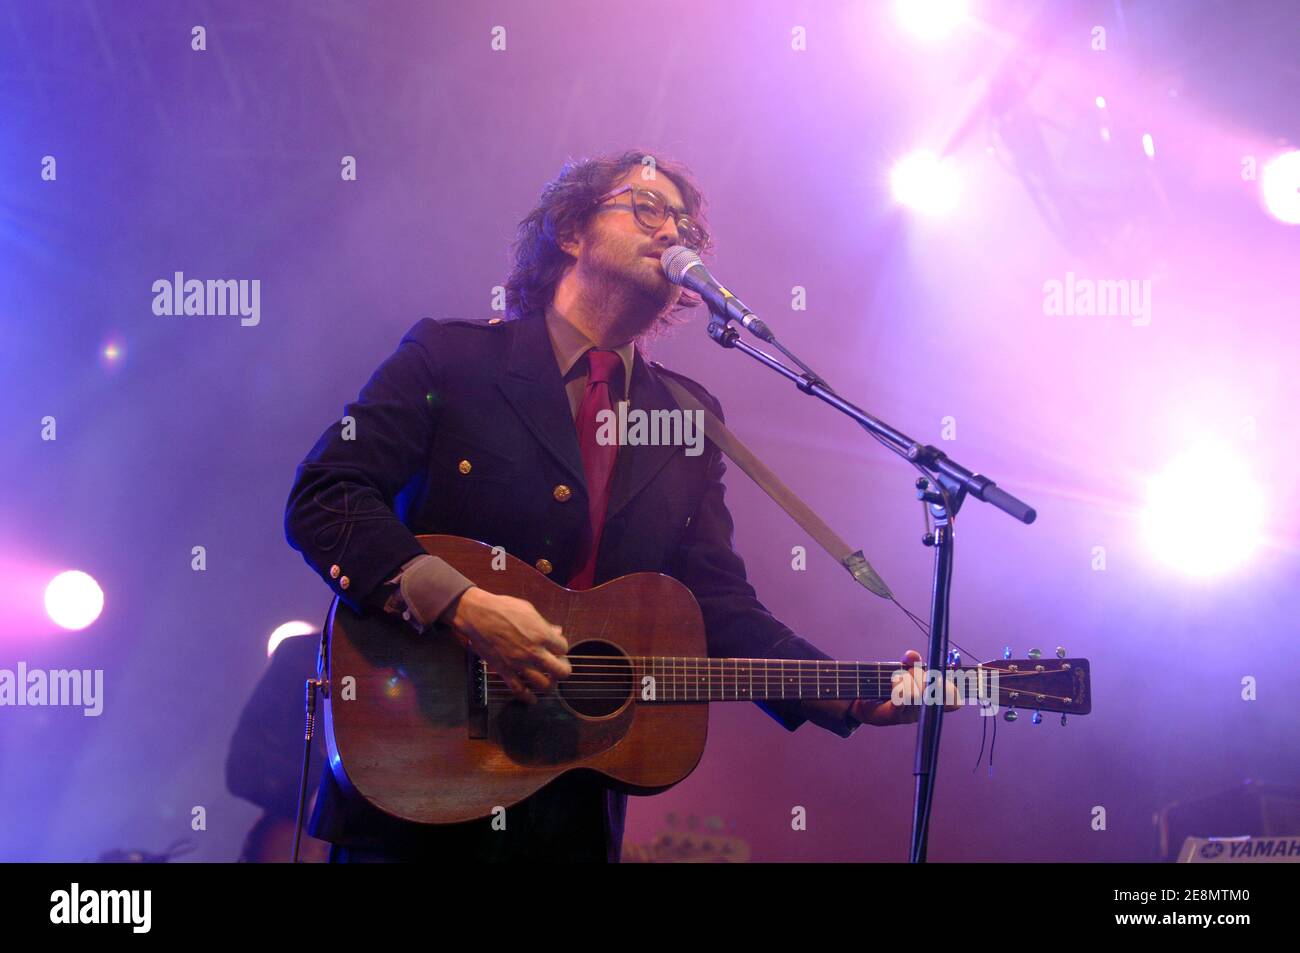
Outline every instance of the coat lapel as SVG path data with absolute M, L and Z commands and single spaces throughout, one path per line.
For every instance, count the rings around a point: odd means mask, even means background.
M 517 319 L 505 374 L 498 382 L 499 388 L 534 436 L 556 459 L 578 485 L 586 488 L 580 448 L 568 400 L 543 319 L 540 315 Z
M 620 446 L 615 466 L 610 501 L 606 517 L 607 522 L 633 499 L 659 472 L 675 454 L 682 451 L 682 447 L 665 445 Z M 678 406 L 668 391 L 653 373 L 638 350 L 635 357 L 631 382 L 630 405 L 632 410 L 643 411 L 648 415 L 655 410 L 675 410 Z
M 498 386 L 534 436 L 556 459 L 577 484 L 586 488 L 581 452 L 567 397 L 543 318 L 539 315 L 517 319 L 506 371 Z M 641 492 L 680 448 L 675 446 L 620 446 L 612 481 L 611 496 L 606 518 L 607 522 Z M 645 411 L 677 409 L 677 404 L 649 367 L 638 349 L 634 359 L 630 396 L 631 408 Z

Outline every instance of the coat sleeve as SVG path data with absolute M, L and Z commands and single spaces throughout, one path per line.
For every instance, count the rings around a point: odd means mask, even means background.
M 425 318 L 408 332 L 393 355 L 383 362 L 344 413 L 351 421 L 348 433 L 342 421 L 330 425 L 298 468 L 285 510 L 286 540 L 346 603 L 358 612 L 379 607 L 381 585 L 424 549 L 393 509 L 397 495 L 427 464 L 435 428 L 439 376 L 435 359 L 440 335 L 438 323 Z
M 830 658 L 777 620 L 760 602 L 747 579 L 746 568 L 733 546 L 734 523 L 724 500 L 725 490 L 722 480 L 726 467 L 719 449 L 710 442 L 705 494 L 677 555 L 677 577 L 691 589 L 701 607 L 711 657 L 810 659 L 826 660 Z M 792 732 L 808 718 L 800 700 L 760 701 L 755 704 Z M 723 421 L 719 402 L 701 388 L 695 394 Z

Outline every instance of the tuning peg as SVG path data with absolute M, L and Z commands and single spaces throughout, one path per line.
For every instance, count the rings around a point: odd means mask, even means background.
M 1036 648 L 1031 648 L 1028 653 L 1028 657 L 1032 659 L 1037 659 L 1041 657 L 1042 653 L 1040 649 Z
M 1004 649 L 1003 656 L 1004 660 L 1009 660 L 1012 655 L 1012 651 L 1010 646 L 1005 646 Z
M 1005 721 L 1010 722 L 1015 722 L 1018 718 L 1018 714 L 1014 708 L 1010 708 L 1005 712 L 1004 717 Z
M 1040 725 L 1043 720 L 1041 711 L 1035 711 L 1031 719 L 1031 723 L 1034 725 Z
M 1056 653 L 1057 657 L 1062 659 L 1066 657 L 1066 649 L 1059 645 L 1056 649 Z
M 1067 725 L 1067 715 L 1064 713 L 1062 713 L 1060 721 L 1060 725 L 1063 727 Z

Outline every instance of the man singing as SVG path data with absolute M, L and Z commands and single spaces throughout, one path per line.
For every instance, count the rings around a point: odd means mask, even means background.
M 668 573 L 686 585 L 700 604 L 711 657 L 829 658 L 773 617 L 758 600 L 732 544 L 733 522 L 724 501 L 724 464 L 716 445 L 690 456 L 679 446 L 611 444 L 595 438 L 600 421 L 624 399 L 634 411 L 677 410 L 661 378 L 673 373 L 644 359 L 637 342 L 678 320 L 677 313 L 700 302 L 664 277 L 659 256 L 672 244 L 707 249 L 701 193 L 684 167 L 640 152 L 568 163 L 519 226 L 506 293 L 507 319 L 418 321 L 345 411 L 354 433 L 332 424 L 298 469 L 284 515 L 287 540 L 350 608 L 398 614 L 426 638 L 462 636 L 525 704 L 570 674 L 565 634 L 525 600 L 481 589 L 417 543 L 416 534 L 455 534 L 499 546 L 570 589 L 584 589 L 632 572 Z M 344 792 L 326 767 L 310 831 L 333 844 L 331 861 L 514 860 L 619 860 L 627 798 L 588 772 L 570 772 L 507 811 L 504 831 L 487 820 L 436 826 L 401 823 Z M 916 721 L 916 708 L 873 700 L 758 702 L 789 731 L 808 720 L 845 738 L 861 724 L 886 725 Z M 721 419 L 721 406 L 699 383 L 672 374 Z

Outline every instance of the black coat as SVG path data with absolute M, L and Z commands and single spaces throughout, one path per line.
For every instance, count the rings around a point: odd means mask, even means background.
M 541 314 L 510 321 L 418 321 L 344 412 L 355 420 L 355 440 L 344 440 L 340 423 L 330 425 L 298 470 L 284 516 L 287 540 L 344 601 L 359 612 L 374 608 L 381 584 L 422 551 L 415 534 L 445 533 L 487 541 L 532 564 L 549 561 L 552 578 L 561 583 L 573 574 L 589 515 L 577 431 Z M 700 456 L 688 456 L 680 446 L 643 446 L 618 454 L 594 583 L 641 571 L 666 573 L 685 583 L 700 603 L 711 657 L 829 658 L 774 618 L 757 599 L 732 544 L 733 522 L 724 501 L 722 454 L 710 441 Z M 618 859 L 626 799 L 579 772 L 554 783 L 507 812 L 507 834 L 491 831 L 486 821 L 432 828 L 400 824 L 345 795 L 329 776 L 324 779 L 311 831 L 325 840 L 356 845 L 427 844 L 429 848 L 496 858 L 532 856 Z M 677 408 L 659 376 L 672 372 L 644 361 L 638 350 L 630 383 L 631 407 L 648 410 Z M 799 701 L 757 703 L 792 732 L 806 719 Z M 674 375 L 721 419 L 721 406 L 700 384 Z M 572 490 L 566 501 L 554 491 L 561 483 Z

